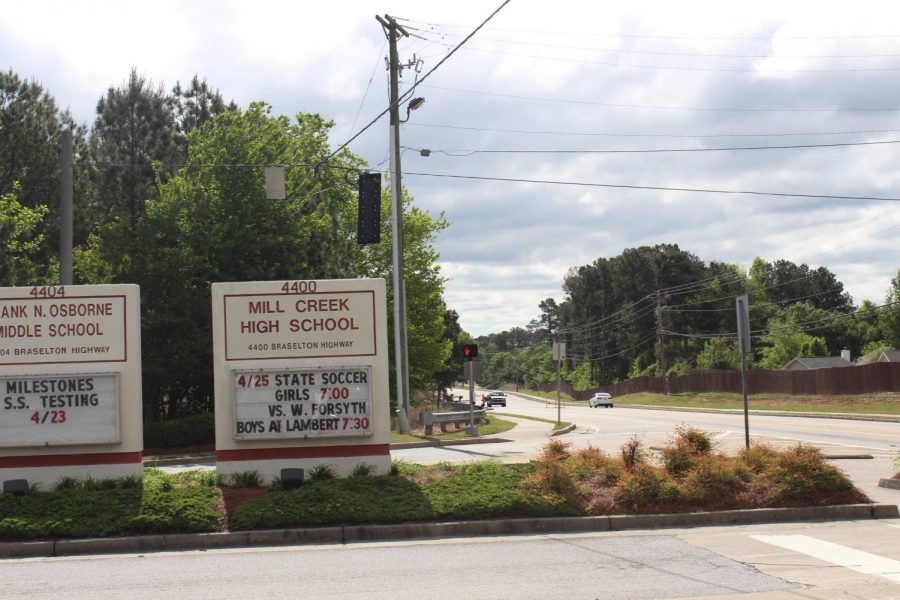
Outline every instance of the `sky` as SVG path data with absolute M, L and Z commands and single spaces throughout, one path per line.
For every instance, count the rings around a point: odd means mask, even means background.
M 81 123 L 92 124 L 97 102 L 109 87 L 124 86 L 131 68 L 168 89 L 197 75 L 243 108 L 257 99 L 271 104 L 274 114 L 318 113 L 334 122 L 331 139 L 334 148 L 350 139 L 387 107 L 386 40 L 375 14 L 395 16 L 409 34 L 399 44 L 403 88 L 427 100 L 401 128 L 403 184 L 422 209 L 445 216 L 451 225 L 436 241 L 448 308 L 458 311 L 462 328 L 476 336 L 528 325 L 544 298 L 564 299 L 563 282 L 567 271 L 642 245 L 675 244 L 704 261 L 730 262 L 747 270 L 755 257 L 828 267 L 857 302 L 883 303 L 900 261 L 900 2 L 758 1 L 750 3 L 645 1 L 615 2 L 511 0 L 470 39 L 452 51 L 502 4 L 502 0 L 438 2 L 340 0 L 328 3 L 264 0 L 100 1 L 0 0 L 0 66 L 39 83 Z M 383 116 L 348 145 L 374 169 L 388 170 L 388 121 Z

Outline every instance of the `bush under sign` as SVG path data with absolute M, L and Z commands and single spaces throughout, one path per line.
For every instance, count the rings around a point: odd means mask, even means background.
M 258 439 L 356 436 L 372 434 L 371 383 L 371 367 L 337 367 L 333 368 L 232 371 L 234 398 L 234 439 L 241 440 Z
M 0 447 L 20 447 L 114 443 L 119 441 L 119 379 L 117 374 L 69 374 L 8 378 L 0 378 Z

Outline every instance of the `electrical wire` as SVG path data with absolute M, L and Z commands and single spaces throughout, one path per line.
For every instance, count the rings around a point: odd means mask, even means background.
M 807 144 L 727 147 L 697 148 L 628 149 L 579 149 L 575 150 L 567 149 L 495 149 L 455 150 L 427 149 L 431 154 L 440 153 L 450 157 L 468 157 L 477 154 L 642 154 L 665 153 L 693 153 L 737 151 L 783 150 L 790 149 L 816 149 L 846 147 L 854 147 L 899 144 L 900 140 L 883 140 L 885 141 L 846 142 L 819 144 Z M 405 147 L 420 153 L 422 148 Z
M 611 38 L 642 39 L 712 40 L 760 40 L 771 41 L 773 36 L 742 36 L 738 35 L 716 36 L 677 34 L 637 34 L 584 32 L 533 30 L 506 28 L 487 28 L 486 31 L 503 31 L 536 35 L 543 35 L 562 36 L 568 38 L 577 36 L 586 37 Z M 808 36 L 786 36 L 778 35 L 779 39 L 788 40 L 823 40 L 846 39 L 887 39 L 900 38 L 900 34 L 866 34 L 862 35 L 830 35 Z M 409 19 L 402 19 L 406 22 L 419 24 L 434 28 L 440 27 L 449 28 L 468 28 L 468 26 L 452 24 L 445 24 Z
M 684 139 L 698 139 L 740 137 L 789 137 L 875 134 L 898 133 L 900 129 L 886 129 L 858 130 L 823 132 L 795 132 L 696 134 L 639 133 L 587 132 L 573 132 L 546 130 L 505 129 L 455 125 L 411 122 L 407 123 L 407 127 L 425 127 L 497 133 L 508 133 L 534 135 L 572 136 L 585 137 L 661 138 Z
M 730 195 L 744 195 L 767 196 L 795 198 L 853 200 L 900 202 L 900 197 L 851 196 L 827 194 L 811 194 L 713 189 L 653 186 L 646 186 L 553 180 L 547 180 L 482 176 L 416 172 L 404 171 L 404 176 L 419 176 L 456 179 L 505 182 L 589 187 L 642 190 L 669 191 L 701 193 L 710 193 Z
M 372 85 L 372 84 L 377 68 L 381 61 L 384 49 L 388 42 L 385 39 L 377 57 L 365 91 L 349 131 L 353 131 L 355 127 Z
M 629 48 L 603 48 L 562 44 L 553 44 L 540 42 L 480 37 L 480 41 L 521 46 L 525 46 L 571 50 L 578 50 L 622 54 L 713 58 L 764 59 L 817 59 L 821 58 L 836 59 L 894 58 L 900 57 L 899 53 L 857 54 L 744 54 L 732 54 L 697 52 L 683 52 L 640 50 Z M 446 37 L 462 37 L 461 34 L 446 32 L 440 33 L 410 26 L 407 28 L 438 36 L 441 41 Z M 434 43 L 441 43 L 435 39 Z M 432 39 L 424 36 L 423 39 Z
M 395 103 L 390 104 L 370 122 L 320 162 L 326 162 L 336 155 L 356 139 L 364 132 L 372 126 L 386 114 L 404 101 L 408 96 L 412 95 L 415 88 L 411 88 L 399 96 Z M 479 25 L 419 80 L 419 86 L 424 81 L 447 60 L 452 56 L 512 0 L 504 0 L 499 7 L 495 10 Z
M 899 112 L 900 108 L 894 107 L 848 108 L 746 108 L 722 107 L 701 107 L 650 105 L 615 103 L 557 98 L 530 96 L 479 90 L 474 90 L 432 85 L 420 87 L 469 94 L 534 101 L 606 107 L 613 108 L 646 109 L 676 111 L 715 112 L 762 113 L 784 112 L 789 113 L 828 113 L 881 112 Z
M 887 72 L 900 71 L 900 67 L 873 67 L 794 69 L 750 68 L 718 67 L 706 67 L 667 65 L 634 64 L 630 63 L 584 59 L 547 56 L 491 49 L 470 47 L 465 50 L 472 52 L 477 52 L 530 59 L 618 68 L 670 71 L 731 73 L 777 73 L 788 74 L 811 73 L 849 73 L 872 72 Z M 435 41 L 433 43 L 450 47 L 450 45 Z

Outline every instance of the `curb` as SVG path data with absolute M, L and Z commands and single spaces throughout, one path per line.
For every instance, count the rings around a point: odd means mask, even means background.
M 891 489 L 900 490 L 900 479 L 892 478 L 882 478 L 879 482 L 879 487 Z
M 553 437 L 566 434 L 571 432 L 571 431 L 575 430 L 576 426 L 574 423 L 572 423 L 566 427 L 559 430 L 556 430 L 551 433 L 550 436 Z
M 52 557 L 94 554 L 113 554 L 236 548 L 240 547 L 333 544 L 434 538 L 593 532 L 753 524 L 874 519 L 892 519 L 900 517 L 896 504 L 854 504 L 795 508 L 778 508 L 650 515 L 619 515 L 588 517 L 565 517 L 504 519 L 475 521 L 342 526 L 220 533 L 180 534 L 26 542 L 0 542 L 0 558 Z
M 512 440 L 501 438 L 487 438 L 482 437 L 478 438 L 461 438 L 453 440 L 440 440 L 417 442 L 407 442 L 390 444 L 390 449 L 404 449 L 426 447 L 436 447 L 462 445 L 511 442 Z

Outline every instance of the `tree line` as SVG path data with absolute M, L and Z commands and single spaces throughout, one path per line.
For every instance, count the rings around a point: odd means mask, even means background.
M 740 369 L 740 356 L 737 345 L 735 298 L 743 293 L 749 296 L 752 339 L 751 368 L 779 369 L 796 356 L 835 356 L 845 349 L 863 360 L 871 360 L 881 349 L 900 347 L 900 271 L 892 281 L 881 306 L 867 300 L 857 306 L 834 274 L 825 267 L 814 268 L 786 260 L 769 262 L 757 257 L 747 272 L 736 265 L 716 261 L 706 262 L 671 243 L 627 249 L 617 256 L 570 269 L 563 280 L 564 299 L 558 303 L 551 297 L 539 303 L 539 316 L 526 326 L 479 338 L 485 357 L 485 377 L 490 383 L 521 382 L 528 386 L 555 381 L 556 370 L 551 347 L 553 341 L 565 342 L 567 355 L 561 366 L 562 376 L 580 390 L 644 375 L 681 375 L 696 369 Z
M 333 156 L 327 137 L 333 124 L 317 114 L 299 113 L 292 118 L 274 115 L 268 105 L 258 101 L 242 109 L 200 78 L 166 89 L 133 70 L 123 85 L 111 87 L 99 98 L 93 125 L 78 124 L 38 82 L 24 80 L 11 70 L 0 73 L 0 245 L 0 286 L 56 284 L 59 280 L 60 174 L 60 138 L 65 128 L 74 132 L 74 276 L 76 284 L 131 283 L 140 284 L 144 415 L 147 422 L 212 411 L 213 404 L 210 284 L 214 282 L 379 277 L 388 280 L 389 317 L 392 321 L 390 201 L 383 197 L 381 243 L 364 246 L 357 245 L 357 175 L 366 168 L 363 160 L 345 149 Z M 443 214 L 432 215 L 416 207 L 413 198 L 403 192 L 403 227 L 411 390 L 428 390 L 455 379 L 462 361 L 453 353 L 463 335 L 456 314 L 443 303 L 444 279 L 436 263 L 435 237 L 449 225 Z M 268 200 L 265 191 L 264 165 L 285 165 L 287 200 Z M 389 344 L 393 344 L 393 325 L 389 323 Z

